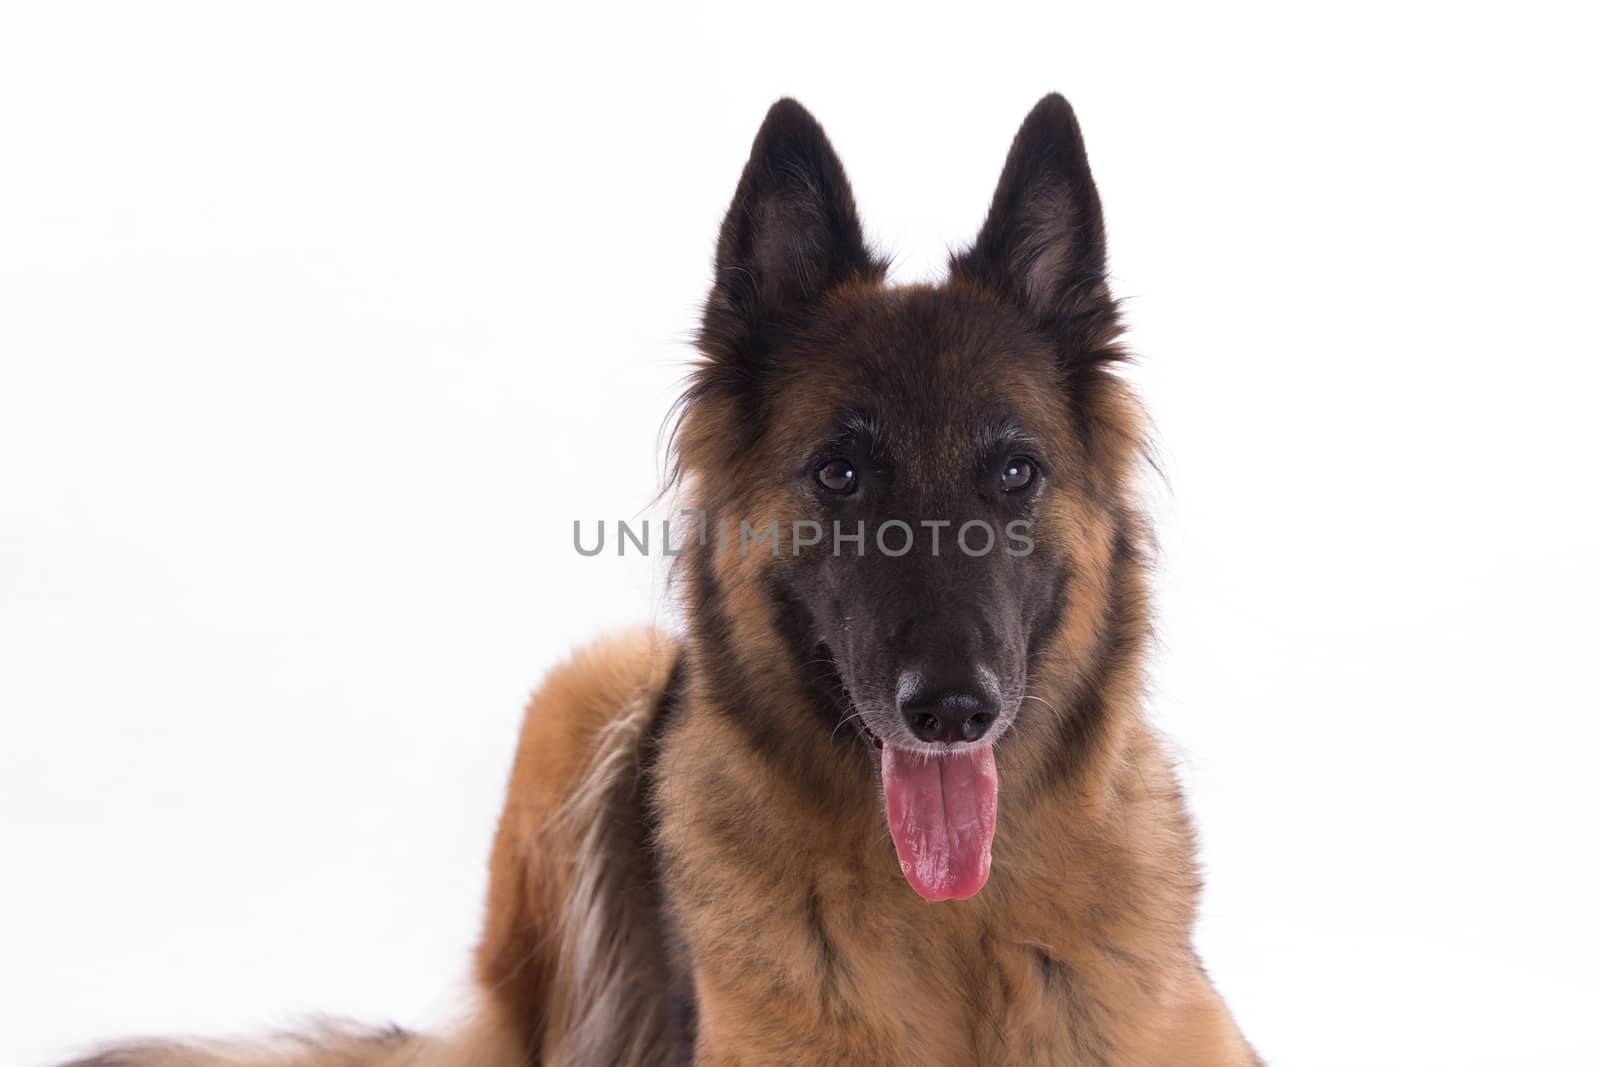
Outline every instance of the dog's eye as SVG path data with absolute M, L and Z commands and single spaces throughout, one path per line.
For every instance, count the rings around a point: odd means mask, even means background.
M 1015 493 L 1029 488 L 1035 480 L 1037 472 L 1036 463 L 1025 457 L 1014 457 L 1006 463 L 1001 480 L 1001 487 L 1004 492 Z
M 818 485 L 828 492 L 843 495 L 855 491 L 858 483 L 857 471 L 849 461 L 839 458 L 834 458 L 823 463 L 816 469 L 815 478 Z

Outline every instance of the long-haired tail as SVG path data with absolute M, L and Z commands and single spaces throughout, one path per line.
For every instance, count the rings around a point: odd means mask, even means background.
M 481 1008 L 475 1024 L 451 1039 L 331 1026 L 305 1034 L 254 1044 L 158 1042 L 115 1045 L 63 1067 L 651 1067 L 666 1062 L 679 1039 L 666 1008 L 666 957 L 654 908 L 644 812 L 650 733 L 669 704 L 680 653 L 676 641 L 655 631 L 639 631 L 597 642 L 551 672 L 529 707 L 493 854 L 486 924 L 476 959 Z
M 486 1020 L 452 1038 L 433 1038 L 396 1029 L 366 1029 L 328 1024 L 306 1033 L 246 1044 L 162 1041 L 125 1044 L 108 1047 L 63 1067 L 524 1067 L 525 1061 L 510 1030 Z

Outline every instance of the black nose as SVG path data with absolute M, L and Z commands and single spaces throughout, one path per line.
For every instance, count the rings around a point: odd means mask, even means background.
M 899 708 L 913 735 L 922 741 L 951 743 L 976 741 L 985 735 L 996 718 L 997 702 L 986 687 L 975 679 L 955 685 L 929 685 L 918 675 L 901 676 Z

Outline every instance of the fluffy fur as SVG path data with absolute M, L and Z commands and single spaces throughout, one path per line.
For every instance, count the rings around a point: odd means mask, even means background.
M 887 287 L 883 260 L 866 246 L 843 169 L 817 122 L 792 100 L 775 104 L 757 138 L 718 242 L 717 272 L 699 340 L 703 355 L 681 409 L 675 450 L 689 503 L 746 522 L 946 516 L 1029 522 L 1037 548 L 1024 559 L 847 558 L 780 540 L 771 553 L 721 552 L 696 544 L 680 562 L 688 625 L 681 639 L 646 631 L 596 644 L 550 675 L 529 709 L 493 857 L 487 921 L 477 961 L 482 1013 L 460 1039 L 333 1033 L 261 1050 L 147 1044 L 106 1052 L 78 1067 L 549 1067 L 934 1064 L 1239 1067 L 1257 1063 L 1190 945 L 1198 885 L 1192 829 L 1168 757 L 1140 711 L 1148 630 L 1147 531 L 1132 486 L 1144 432 L 1138 407 L 1118 374 L 1120 322 L 1106 280 L 1103 218 L 1075 116 L 1061 97 L 1047 96 L 1022 124 L 980 234 L 940 286 Z M 909 744 L 894 678 L 932 665 L 998 678 L 992 745 L 1003 786 L 989 883 L 972 899 L 931 904 L 908 889 L 885 828 L 877 745 Z M 818 491 L 816 461 L 832 456 L 861 470 L 862 492 L 845 496 Z M 1025 452 L 1039 473 L 1023 492 L 995 492 L 993 471 Z

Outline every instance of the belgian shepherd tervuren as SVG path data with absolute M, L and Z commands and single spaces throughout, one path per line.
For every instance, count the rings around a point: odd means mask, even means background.
M 1258 1063 L 1190 947 L 1198 882 L 1190 822 L 1161 741 L 1142 719 L 1141 690 L 1149 634 L 1148 537 L 1133 485 L 1143 449 L 1140 411 L 1121 377 L 1118 306 L 1108 289 L 1102 213 L 1077 122 L 1066 100 L 1051 94 L 1023 122 L 976 242 L 953 258 L 943 284 L 892 287 L 864 238 L 842 166 L 814 118 L 787 99 L 767 114 L 723 225 L 693 373 L 674 438 L 679 477 L 698 518 L 677 562 L 686 634 L 637 633 L 592 646 L 552 674 L 530 705 L 493 857 L 487 921 L 477 959 L 479 1016 L 448 1039 L 339 1029 L 253 1048 L 159 1043 L 114 1048 L 84 1062 L 99 1067 L 559 1067 L 791 1065 L 1237 1065 Z

